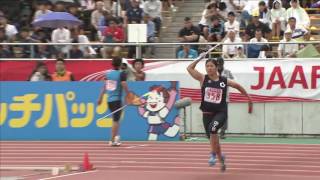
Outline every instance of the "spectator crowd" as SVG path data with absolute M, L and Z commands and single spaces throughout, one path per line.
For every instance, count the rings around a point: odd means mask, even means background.
M 102 42 L 109 43 L 116 43 L 127 42 L 127 24 L 147 24 L 147 36 L 148 42 L 155 42 L 161 31 L 162 22 L 161 9 L 171 9 L 176 10 L 172 0 L 166 0 L 162 2 L 158 0 L 74 0 L 73 2 L 60 0 L 2 0 L 0 3 L 0 43 L 30 43 L 35 42 L 44 43 L 48 42 L 59 43 L 76 43 L 72 46 L 50 46 L 46 45 L 30 46 L 19 45 L 11 46 L 0 45 L 0 58 L 96 58 L 108 58 L 121 55 L 122 49 L 129 48 L 122 46 L 115 47 L 111 46 L 99 46 L 77 45 L 77 43 Z M 55 29 L 34 27 L 31 23 L 40 16 L 52 12 L 68 12 L 84 22 L 82 26 L 70 28 L 60 27 Z M 133 47 L 126 56 L 133 57 L 135 52 Z M 149 56 L 154 55 L 154 49 L 151 49 Z
M 316 6 L 320 1 L 314 0 L 308 0 L 304 1 L 294 0 L 212 0 L 207 2 L 198 25 L 192 23 L 192 17 L 186 17 L 184 20 L 184 27 L 178 32 L 178 40 L 181 42 L 215 42 L 232 43 L 229 45 L 223 45 L 221 49 L 223 58 L 257 58 L 282 57 L 295 57 L 298 50 L 305 46 L 296 44 L 279 44 L 276 53 L 272 53 L 272 46 L 262 43 L 273 42 L 298 42 L 310 40 L 310 29 L 315 28 L 311 25 L 309 16 L 304 8 L 308 8 Z M 187 51 L 184 47 L 179 48 L 177 52 L 178 59 L 187 57 L 184 52 L 199 52 L 199 46 L 191 46 Z M 246 47 L 235 43 L 250 42 Z
M 167 9 L 176 10 L 173 0 L 75 0 L 66 2 L 62 0 L 1 0 L 0 5 L 0 43 L 30 43 L 35 42 L 46 43 L 50 42 L 57 43 L 75 43 L 71 45 L 53 46 L 45 44 L 32 46 L 18 45 L 10 46 L 0 45 L 0 58 L 70 58 L 74 59 L 87 58 L 109 58 L 117 56 L 132 58 L 136 52 L 134 46 L 105 46 L 77 45 L 77 43 L 102 42 L 107 43 L 122 43 L 128 41 L 127 33 L 129 24 L 147 24 L 147 42 L 151 43 L 158 42 L 163 22 L 162 11 Z M 234 44 L 222 46 L 220 50 L 224 58 L 235 58 L 295 57 L 298 50 L 305 46 L 294 44 L 279 44 L 275 54 L 272 47 L 264 43 L 272 41 L 283 42 L 296 42 L 310 40 L 312 25 L 308 14 L 304 8 L 317 8 L 320 4 L 320 0 L 205 0 L 206 4 L 202 12 L 202 16 L 198 24 L 193 24 L 193 17 L 184 17 L 184 27 L 178 33 L 178 42 L 218 42 L 231 43 L 252 42 L 246 46 Z M 41 16 L 52 12 L 68 12 L 84 22 L 82 26 L 70 28 L 60 27 L 55 29 L 34 27 L 30 23 Z M 200 46 L 192 45 L 178 48 L 175 55 L 179 58 L 193 58 L 198 56 Z M 143 54 L 147 57 L 154 57 L 155 49 L 153 45 L 152 48 L 143 48 Z

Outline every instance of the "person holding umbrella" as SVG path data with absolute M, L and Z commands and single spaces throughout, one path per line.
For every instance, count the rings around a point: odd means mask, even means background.
M 52 42 L 57 43 L 67 43 L 71 42 L 70 32 L 69 29 L 80 25 L 83 24 L 81 20 L 69 13 L 65 12 L 51 12 L 46 14 L 38 16 L 32 23 L 32 25 L 36 27 L 52 28 L 55 29 L 51 34 L 51 38 Z M 68 53 L 69 47 L 67 46 L 58 46 L 57 49 L 62 51 L 62 53 Z

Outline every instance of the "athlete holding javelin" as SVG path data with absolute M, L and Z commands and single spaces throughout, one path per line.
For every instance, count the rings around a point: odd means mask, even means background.
M 211 154 L 208 162 L 210 166 L 215 166 L 218 157 L 221 164 L 221 171 L 226 171 L 225 157 L 222 153 L 219 141 L 219 137 L 217 134 L 218 130 L 223 126 L 227 118 L 227 101 L 226 103 L 227 86 L 233 87 L 239 91 L 244 95 L 248 97 L 249 113 L 253 112 L 252 111 L 252 103 L 251 99 L 244 88 L 236 82 L 223 77 L 218 74 L 218 62 L 214 59 L 208 59 L 205 63 L 206 73 L 205 75 L 201 73 L 195 69 L 196 66 L 202 58 L 199 58 L 190 64 L 187 68 L 187 70 L 192 77 L 200 82 L 201 90 L 201 103 L 200 108 L 203 113 L 203 123 L 207 136 L 210 140 L 211 150 Z
M 113 114 L 112 115 L 113 122 L 112 127 L 110 146 L 119 146 L 121 145 L 118 134 L 120 124 L 119 122 L 121 115 L 121 110 L 119 110 L 122 106 L 122 101 L 121 103 L 122 95 L 122 90 L 124 90 L 126 94 L 126 102 L 127 104 L 131 104 L 133 100 L 134 96 L 131 92 L 129 92 L 128 86 L 126 82 L 127 78 L 125 73 L 120 70 L 120 67 L 122 63 L 122 59 L 119 57 L 113 57 L 112 62 L 113 70 L 108 71 L 105 76 L 105 83 L 103 87 L 98 100 L 98 104 L 100 105 L 102 101 L 103 96 L 107 91 L 108 95 L 108 105 Z

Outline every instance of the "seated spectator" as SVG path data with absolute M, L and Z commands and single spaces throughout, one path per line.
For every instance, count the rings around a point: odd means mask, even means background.
M 2 45 L 0 45 L 0 58 L 12 58 L 13 56 L 11 52 L 12 51 L 10 51 L 7 49 Z
M 178 38 L 180 42 L 199 42 L 200 32 L 199 28 L 193 25 L 191 19 L 188 17 L 187 16 L 184 20 L 184 28 L 182 28 L 179 32 Z M 195 50 L 198 50 L 198 46 L 196 45 L 192 45 L 191 48 Z
M 89 39 L 88 38 L 84 33 L 82 28 L 75 28 L 71 30 L 71 42 L 76 43 L 90 43 Z M 80 45 L 79 48 L 82 52 L 83 57 L 88 58 L 93 58 L 97 54 L 95 50 L 89 45 Z
M 51 81 L 52 79 L 48 72 L 48 69 L 45 63 L 41 61 L 37 62 L 36 61 L 36 66 L 34 70 L 32 72 L 29 78 L 28 77 L 28 81 Z
M 32 32 L 31 33 L 31 38 L 37 41 L 48 42 L 50 42 L 51 36 L 51 30 L 49 33 L 49 29 L 38 28 L 34 28 Z
M 218 18 L 214 16 L 214 17 L 211 18 L 211 22 L 212 21 L 210 26 L 209 27 L 209 32 L 208 41 L 211 42 L 221 42 L 222 38 L 223 40 L 224 34 L 224 29 L 223 22 L 221 22 Z
M 13 57 L 16 58 L 29 58 L 25 55 L 24 50 L 22 46 L 14 46 L 13 48 L 12 46 Z
M 296 57 L 296 53 L 297 53 L 299 49 L 299 45 L 297 44 L 279 44 L 278 51 L 278 57 L 281 58 L 285 57 L 287 58 L 291 58 Z M 284 39 L 279 42 L 297 42 L 296 40 L 292 39 L 292 32 L 290 30 L 286 30 L 284 34 Z
M 56 63 L 56 71 L 51 75 L 52 79 L 52 81 L 75 81 L 75 79 L 72 73 L 72 72 L 66 70 L 65 65 L 65 60 L 61 58 L 57 58 Z
M 99 29 L 100 31 L 99 27 L 104 25 L 101 25 L 101 23 L 105 17 L 104 16 L 104 9 L 103 11 L 104 3 L 102 1 L 98 1 L 97 3 L 96 1 L 96 7 L 95 5 L 96 10 L 94 10 L 91 14 L 91 24 L 94 28 L 94 31 L 96 31 L 92 33 L 97 34 L 98 31 L 99 33 Z
M 104 33 L 104 42 L 109 43 L 120 43 L 124 42 L 124 33 L 123 28 L 117 25 L 115 19 L 113 19 L 109 21 L 109 26 Z M 111 47 L 106 47 L 102 50 L 103 55 L 102 53 L 103 58 L 109 58 L 113 56 L 119 56 L 120 50 L 121 52 L 121 47 L 119 46 L 109 46 Z
M 270 12 L 270 16 L 272 25 L 271 24 L 272 30 L 272 39 L 279 39 L 280 37 L 280 32 L 285 30 L 286 16 L 286 12 L 285 8 L 282 7 L 282 3 L 281 0 L 275 0 L 272 5 L 272 8 Z
M 221 17 L 224 22 L 227 21 L 229 11 L 228 13 L 226 5 L 224 2 L 219 2 L 218 5 L 218 13 Z
M 225 12 L 221 12 L 219 8 L 219 6 L 217 2 L 211 2 L 208 4 L 208 8 L 209 8 L 207 12 L 206 16 L 210 22 L 210 19 L 214 16 L 218 18 L 218 19 L 222 21 L 226 21 L 227 15 L 227 13 Z
M 152 20 L 155 24 L 156 30 L 156 34 L 159 35 L 160 33 L 162 19 L 161 21 L 161 2 L 158 0 L 149 0 L 145 2 L 144 7 L 144 13 L 150 15 L 150 16 Z
M 139 7 L 140 1 L 141 0 L 132 0 L 131 2 L 131 6 L 130 8 L 126 10 L 126 15 L 127 23 L 125 24 L 132 24 L 133 20 L 136 23 L 140 24 L 142 20 L 143 16 L 143 10 Z
M 146 25 L 147 23 L 147 38 L 148 42 L 154 42 L 155 40 L 155 25 L 153 21 L 151 21 L 151 17 L 147 14 L 145 14 L 143 18 L 143 21 Z
M 83 52 L 80 50 L 78 45 L 72 45 L 72 46 L 69 52 L 69 55 L 71 59 L 80 59 L 84 57 Z
M 44 59 L 48 59 L 55 58 L 54 55 L 55 54 L 55 50 L 53 46 L 43 45 L 38 45 L 36 49 L 35 56 L 35 58 Z M 41 43 L 46 43 L 46 41 L 41 41 Z
M 80 2 L 81 6 L 84 11 L 91 11 L 95 9 L 95 0 L 81 0 Z
M 198 27 L 199 25 L 200 31 L 203 35 L 205 39 L 207 39 L 209 35 L 209 26 L 211 21 L 211 17 L 216 15 L 215 12 L 217 11 L 213 9 L 217 9 L 216 3 L 211 3 L 209 4 L 208 4 L 204 11 L 203 11 L 201 20 L 200 21 Z
M 114 1 L 110 3 L 112 4 L 111 11 L 113 16 L 118 17 L 124 17 L 126 12 L 126 9 L 129 9 L 131 6 L 130 0 L 120 0 L 120 3 L 117 3 L 117 1 L 111 0 L 103 0 L 106 1 Z M 126 2 L 123 2 L 124 1 Z
M 233 45 L 223 45 L 222 50 L 222 57 L 225 58 L 229 59 L 235 57 L 237 54 L 237 49 L 239 46 L 239 44 L 235 44 L 243 41 L 238 37 L 236 37 L 236 32 L 232 30 L 228 32 L 227 37 L 224 41 L 223 43 L 236 43 Z
M 173 0 L 161 0 L 163 5 L 163 9 L 166 11 L 170 10 L 167 8 L 172 8 L 170 9 L 174 12 L 177 10 L 172 1 Z
M 271 58 L 273 57 L 271 49 L 268 45 L 262 45 L 260 49 L 260 50 L 259 54 L 258 59 L 262 59 Z
M 287 30 L 290 30 L 292 33 L 292 38 L 298 41 L 302 41 L 310 39 L 309 38 L 309 33 L 307 29 L 300 25 L 300 26 L 296 24 L 296 19 L 294 17 L 290 17 L 292 18 L 289 18 L 289 21 L 287 26 Z
M 255 12 L 254 10 L 258 5 L 260 1 L 261 0 L 244 0 L 243 3 L 244 6 L 241 12 L 240 21 L 240 27 L 243 28 L 247 27 L 250 21 L 251 18 L 252 20 L 252 15 L 253 13 L 257 13 L 258 15 L 256 16 L 259 16 L 259 12 L 258 14 L 256 10 Z
M 31 43 L 40 42 L 31 38 L 29 29 L 25 27 L 21 29 L 19 34 L 16 38 L 15 43 Z M 18 56 L 25 58 L 30 58 L 31 56 L 32 46 L 20 45 L 16 45 L 14 46 L 13 47 L 14 51 L 17 50 L 19 54 L 20 53 L 22 53 Z M 15 54 L 17 53 L 15 52 L 14 52 Z
M 80 19 L 82 18 L 81 15 L 81 11 L 80 13 L 79 8 L 77 4 L 74 3 L 68 6 L 68 12 L 74 16 Z
M 254 9 L 252 13 L 258 13 L 259 15 L 259 21 L 269 26 L 270 24 L 270 20 L 268 8 L 265 2 L 264 1 L 260 1 L 258 4 L 258 8 Z
M 109 26 L 109 22 L 111 19 L 115 19 L 117 17 L 111 16 L 113 15 L 108 12 L 108 11 L 104 11 L 102 12 L 103 16 L 100 17 L 98 24 L 98 30 L 97 34 L 98 38 L 99 41 L 103 41 L 103 34 L 108 26 Z
M 154 43 L 156 41 L 155 32 L 155 25 L 153 21 L 151 21 L 151 17 L 147 14 L 145 14 L 143 18 L 145 24 L 147 24 L 147 42 L 150 43 Z M 155 46 L 146 46 L 148 47 L 143 47 L 143 50 L 144 52 L 147 51 L 147 54 L 153 56 L 155 52 Z
M 109 12 L 112 12 L 113 10 L 113 2 L 115 1 L 111 0 L 103 0 L 104 4 L 104 9 Z
M 194 59 L 198 57 L 198 52 L 195 50 L 191 49 L 189 45 L 183 45 L 183 49 L 178 52 L 178 58 L 181 59 L 186 59 L 191 58 L 189 59 Z
M 246 36 L 245 39 L 248 40 L 254 37 L 256 29 L 261 29 L 263 37 L 267 38 L 265 39 L 270 39 L 270 33 L 271 31 L 269 27 L 265 24 L 259 21 L 259 13 L 254 12 L 252 15 L 252 19 L 251 23 L 247 26 L 245 32 Z
M 226 4 L 226 11 L 229 12 L 234 12 L 236 15 L 236 17 L 240 17 L 240 13 L 237 12 L 242 12 L 242 11 L 244 8 L 247 2 L 247 0 L 233 1 L 235 0 L 222 0 L 220 1 Z M 249 17 L 249 14 L 248 15 Z
M 0 28 L 0 43 L 6 43 L 10 42 L 5 32 L 5 29 L 4 28 Z M 8 46 L 2 45 L 2 49 L 5 53 L 6 51 L 10 52 L 10 47 Z
M 233 12 L 229 12 L 228 15 L 228 21 L 224 23 L 224 29 L 225 33 L 229 33 L 227 32 L 232 30 L 235 31 L 237 37 L 238 35 L 239 37 L 240 26 L 239 22 L 235 20 L 235 13 Z
M 9 41 L 4 28 L 0 28 L 0 43 L 4 43 L 9 42 Z
M 47 4 L 49 4 L 45 1 L 41 1 L 43 2 L 38 3 L 37 8 L 38 10 L 36 11 L 34 15 L 34 19 L 36 19 L 40 16 L 51 12 L 53 11 L 49 10 Z
M 299 0 L 291 0 L 290 3 L 291 7 L 287 9 L 286 14 L 286 18 L 288 22 L 290 17 L 294 17 L 296 20 L 296 22 L 297 26 L 301 26 L 305 28 L 309 28 L 310 24 L 310 20 L 309 16 L 305 10 L 301 7 L 300 8 Z
M 66 12 L 66 7 L 64 2 L 62 1 L 57 1 L 54 6 L 54 11 L 57 12 Z
M 15 26 L 7 23 L 7 19 L 6 18 L 2 16 L 1 18 L 0 16 L 0 28 L 3 28 L 5 31 L 6 37 L 7 35 L 8 40 L 14 40 L 16 36 L 17 33 L 18 35 L 18 32 Z
M 234 58 L 234 59 L 238 59 L 247 58 L 245 54 L 244 53 L 243 46 L 241 45 L 237 47 L 237 53 Z
M 61 27 L 54 30 L 51 35 L 51 39 L 53 43 L 67 43 L 71 42 L 71 38 L 69 29 L 63 28 L 65 27 Z M 60 46 L 56 46 L 56 48 L 57 50 L 63 52 L 61 53 L 67 54 L 69 50 L 69 46 L 63 45 L 58 45 Z
M 260 29 L 256 29 L 255 33 L 255 37 L 251 39 L 250 40 L 251 43 L 262 42 L 268 42 L 268 40 L 264 38 L 263 38 L 262 34 L 262 30 Z
M 261 50 L 262 45 L 261 47 L 261 45 L 253 44 L 248 44 L 247 47 L 247 54 L 246 54 L 248 58 L 258 58 Z

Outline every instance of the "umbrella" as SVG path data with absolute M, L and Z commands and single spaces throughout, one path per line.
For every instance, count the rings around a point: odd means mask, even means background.
M 65 27 L 71 28 L 75 26 L 78 26 L 82 24 L 82 21 L 77 18 L 69 13 L 65 12 L 52 12 L 40 16 L 32 22 L 32 24 L 33 26 L 42 27 L 54 28 Z

